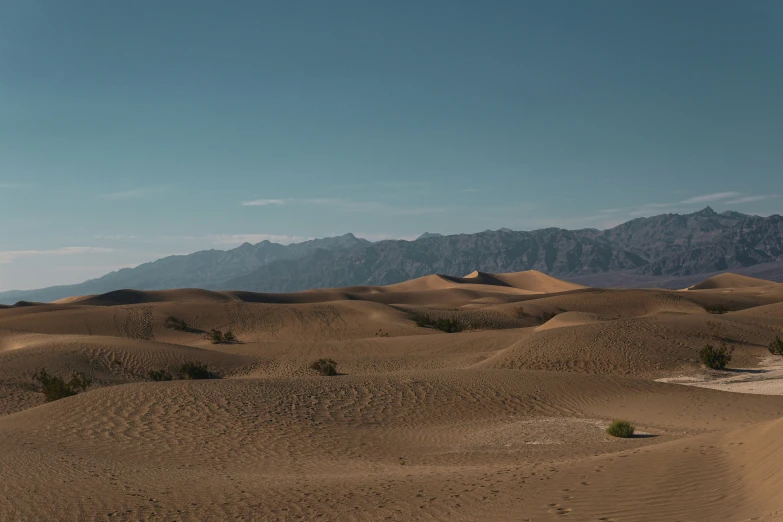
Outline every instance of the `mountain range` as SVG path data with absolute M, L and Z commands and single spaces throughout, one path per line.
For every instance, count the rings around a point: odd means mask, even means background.
M 96 294 L 124 288 L 143 290 L 178 288 L 196 288 L 269 292 L 290 292 L 316 288 L 391 284 L 434 273 L 460 276 L 475 270 L 490 272 L 540 271 L 553 276 L 596 286 L 680 286 L 704 276 L 728 270 L 775 279 L 783 279 L 783 216 L 760 217 L 732 211 L 718 213 L 708 207 L 692 214 L 667 214 L 632 220 L 607 230 L 550 228 L 532 231 L 492 230 L 469 234 L 445 235 L 427 232 L 413 241 L 400 240 L 368 241 L 350 234 L 286 245 L 266 241 L 253 245 L 247 243 L 228 251 L 210 250 L 166 258 L 110 273 L 83 283 L 25 291 L 0 292 L 0 303 L 11 304 L 20 301 L 46 302 L 74 295 Z

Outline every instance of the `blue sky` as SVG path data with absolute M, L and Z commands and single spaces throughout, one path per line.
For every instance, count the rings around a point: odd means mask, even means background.
M 415 237 L 425 231 L 452 233 L 507 227 L 522 230 L 551 226 L 604 228 L 640 216 L 696 210 L 706 205 L 764 215 L 780 213 L 783 191 L 783 4 L 777 1 L 508 1 L 474 2 L 166 1 L 0 0 L 0 290 L 72 283 L 169 254 L 269 240 L 288 242 L 351 232 L 370 239 Z

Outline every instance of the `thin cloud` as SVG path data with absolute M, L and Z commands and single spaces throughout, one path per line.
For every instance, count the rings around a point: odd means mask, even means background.
M 680 201 L 680 204 L 709 203 L 710 202 L 720 201 L 741 196 L 743 196 L 741 192 L 724 192 L 714 193 L 696 196 Z
M 286 204 L 286 200 L 280 199 L 256 199 L 258 200 L 245 201 L 240 204 L 243 206 L 277 206 Z
M 420 235 L 412 234 L 402 234 L 380 233 L 368 233 L 358 232 L 353 235 L 359 238 L 365 239 L 369 241 L 374 242 L 386 240 L 395 240 L 399 239 L 401 240 L 412 241 L 418 238 Z
M 134 235 L 96 235 L 94 239 L 103 240 L 130 240 L 138 238 Z
M 286 244 L 295 243 L 309 240 L 314 238 L 309 237 L 275 234 L 215 234 L 205 236 L 204 239 L 211 242 L 216 245 L 239 245 L 245 243 L 250 243 L 255 244 L 267 240 L 275 243 Z
M 94 247 L 72 246 L 74 247 L 63 247 L 58 249 L 42 250 L 0 251 L 0 263 L 9 263 L 20 257 L 41 256 L 56 256 L 86 254 L 101 254 L 114 252 L 115 250 L 110 248 Z
M 343 211 L 352 212 L 382 212 L 387 214 L 402 215 L 418 215 L 443 212 L 449 209 L 434 207 L 402 207 L 374 201 L 357 201 L 340 198 L 278 198 L 274 199 L 260 199 L 241 202 L 241 205 L 250 207 L 261 206 L 304 205 L 312 205 L 336 207 Z
M 151 186 L 147 187 L 139 187 L 122 191 L 112 192 L 100 194 L 100 198 L 104 199 L 115 200 L 132 199 L 148 197 L 155 194 L 166 190 L 166 188 L 158 186 Z
M 753 195 L 745 196 L 731 200 L 725 202 L 731 204 L 741 204 L 754 202 L 780 197 L 776 194 L 771 194 L 769 195 Z

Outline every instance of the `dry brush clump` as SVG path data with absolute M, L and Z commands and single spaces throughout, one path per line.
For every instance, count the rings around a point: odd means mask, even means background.
M 520 316 L 512 317 L 505 313 L 496 311 L 478 310 L 459 310 L 429 309 L 425 310 L 419 309 L 397 308 L 406 314 L 420 327 L 433 328 L 449 333 L 453 333 L 468 330 L 484 330 L 517 328 L 528 326 Z
M 166 318 L 164 325 L 166 329 L 171 329 L 181 331 L 189 331 L 190 329 L 186 322 L 183 320 L 174 316 L 170 316 Z
M 779 355 L 783 356 L 783 340 L 777 335 L 776 337 L 770 344 L 768 348 L 771 354 L 775 355 Z
M 704 309 L 709 313 L 718 315 L 725 314 L 732 311 L 730 307 L 724 304 L 712 304 L 710 305 L 704 305 Z
M 314 362 L 310 365 L 310 369 L 317 371 L 320 374 L 324 376 L 336 376 L 337 374 L 336 368 L 337 364 L 334 360 L 326 358 L 322 358 Z
M 709 368 L 717 370 L 724 370 L 730 361 L 731 361 L 733 349 L 728 348 L 726 344 L 722 343 L 719 347 L 715 347 L 709 344 L 705 345 L 699 352 L 699 357 L 703 364 Z
M 47 402 L 50 402 L 78 394 L 80 392 L 84 392 L 93 382 L 93 378 L 82 372 L 73 372 L 68 380 L 58 376 L 50 375 L 45 368 L 41 368 L 33 374 L 33 380 L 37 381 L 41 386 L 41 390 Z
M 164 369 L 160 370 L 152 370 L 148 372 L 148 376 L 150 380 L 155 381 L 169 381 L 173 380 L 173 375 L 167 370 Z
M 206 364 L 191 361 L 183 364 L 179 370 L 185 379 L 193 380 L 210 379 L 215 377 L 215 375 L 209 371 Z
M 212 329 L 207 335 L 210 341 L 214 344 L 228 344 L 232 343 L 237 342 L 237 338 L 230 330 L 224 333 L 220 330 Z

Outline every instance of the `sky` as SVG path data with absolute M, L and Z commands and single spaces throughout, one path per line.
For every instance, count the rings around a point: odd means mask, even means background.
M 168 255 L 269 240 L 284 243 L 351 232 L 366 239 L 414 238 L 424 232 L 467 233 L 488 229 L 607 228 L 637 217 L 711 207 L 764 215 L 781 213 L 783 184 L 783 2 L 595 0 L 488 1 L 204 1 L 0 0 L 0 291 L 74 283 Z

